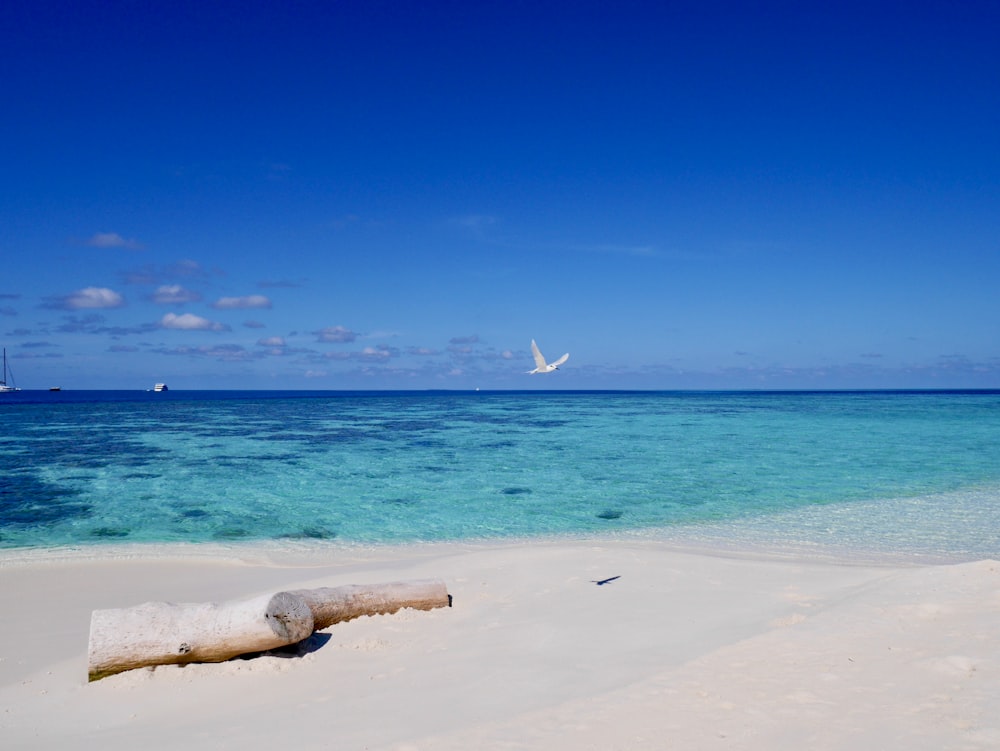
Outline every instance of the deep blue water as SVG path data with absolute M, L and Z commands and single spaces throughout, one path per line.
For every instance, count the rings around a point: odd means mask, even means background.
M 287 540 L 383 543 L 605 533 L 756 540 L 777 547 L 828 545 L 957 557 L 1000 557 L 1000 391 L 870 392 L 51 392 L 0 394 L 0 548 L 96 545 L 126 542 L 211 542 Z

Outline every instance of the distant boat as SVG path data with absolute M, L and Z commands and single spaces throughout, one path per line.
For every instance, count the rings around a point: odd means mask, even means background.
M 15 386 L 13 382 L 13 375 L 9 369 L 6 356 L 6 349 L 3 347 L 3 368 L 1 373 L 0 371 L 0 393 L 19 391 L 20 389 Z M 10 379 L 10 383 L 8 383 L 8 375 Z
M 161 392 L 168 391 L 168 386 L 164 383 L 155 383 L 153 390 L 155 392 Z
M 53 386 L 55 387 L 50 387 L 49 390 L 51 392 L 56 392 L 61 391 L 61 387 L 57 386 Z

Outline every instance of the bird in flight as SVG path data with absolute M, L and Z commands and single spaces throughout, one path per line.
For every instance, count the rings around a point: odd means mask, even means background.
M 528 374 L 543 373 L 549 373 L 557 370 L 559 366 L 566 362 L 570 355 L 567 353 L 551 364 L 547 364 L 535 341 L 532 338 L 531 345 L 532 352 L 536 366 L 534 370 L 528 372 Z

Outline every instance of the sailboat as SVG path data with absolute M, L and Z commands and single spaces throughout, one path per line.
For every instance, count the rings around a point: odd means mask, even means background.
M 1 374 L 0 372 L 0 393 L 12 392 L 20 390 L 13 383 L 13 376 L 7 364 L 6 349 L 3 347 L 3 369 Z M 8 384 L 8 375 L 10 378 L 10 384 Z

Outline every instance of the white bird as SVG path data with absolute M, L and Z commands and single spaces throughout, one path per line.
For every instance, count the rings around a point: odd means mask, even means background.
M 535 341 L 531 340 L 531 347 L 536 367 L 533 371 L 528 371 L 528 374 L 543 373 L 549 373 L 557 370 L 559 366 L 566 362 L 570 355 L 567 353 L 551 364 L 547 364 Z

